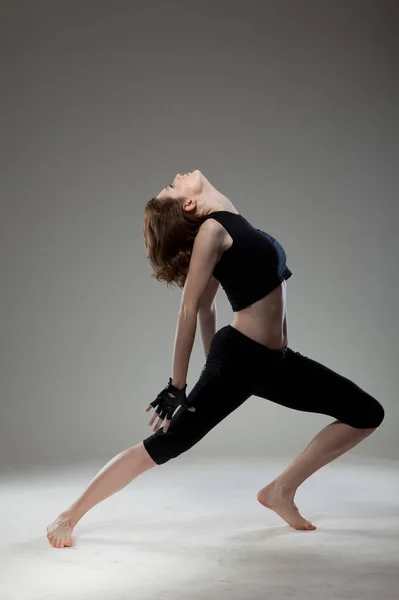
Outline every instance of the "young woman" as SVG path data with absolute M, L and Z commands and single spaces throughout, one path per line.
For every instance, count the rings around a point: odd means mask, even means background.
M 47 528 L 47 536 L 53 547 L 72 546 L 72 530 L 88 510 L 126 485 L 144 471 L 166 462 L 191 448 L 228 415 L 253 394 L 293 409 L 328 415 L 336 419 L 320 431 L 299 456 L 273 481 L 258 491 L 257 500 L 278 514 L 295 529 L 314 530 L 315 526 L 300 514 L 294 500 L 297 487 L 316 471 L 353 447 L 373 432 L 383 421 L 385 411 L 378 401 L 349 379 L 288 347 L 286 307 L 286 281 L 292 274 L 286 263 L 285 251 L 271 235 L 252 226 L 236 209 L 228 198 L 214 188 L 201 172 L 197 170 L 191 173 L 176 176 L 173 182 L 146 204 L 143 229 L 146 249 L 156 278 L 168 284 L 176 284 L 183 289 L 174 346 L 172 375 L 168 383 L 146 410 L 156 409 L 149 422 L 155 432 L 139 443 L 123 451 L 104 466 L 81 496 Z M 186 397 L 186 378 L 198 321 L 206 357 L 206 363 L 196 384 Z M 234 312 L 233 322 L 216 332 L 216 312 L 214 300 L 219 284 L 223 287 Z

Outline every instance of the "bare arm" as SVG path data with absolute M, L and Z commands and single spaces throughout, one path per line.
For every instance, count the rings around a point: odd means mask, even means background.
M 172 381 L 176 387 L 181 388 L 186 384 L 189 362 L 194 342 L 199 310 L 207 305 L 205 299 L 214 268 L 223 250 L 225 232 L 218 222 L 212 219 L 205 222 L 201 227 L 195 239 L 189 269 L 184 287 L 179 311 L 173 352 Z
M 208 285 L 201 299 L 198 315 L 198 320 L 200 328 L 200 331 L 205 357 L 207 357 L 209 350 L 211 341 L 216 331 L 217 314 L 216 307 L 215 296 L 219 286 L 219 282 L 212 276 Z

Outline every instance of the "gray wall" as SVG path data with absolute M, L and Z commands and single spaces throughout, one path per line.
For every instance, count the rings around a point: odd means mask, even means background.
M 383 403 L 387 417 L 381 429 L 351 452 L 392 458 L 398 456 L 398 214 L 397 181 L 398 140 L 397 11 L 394 1 L 310 1 L 218 2 L 38 1 L 3 1 L 0 37 L 1 65 L 1 364 L 1 412 L 0 463 L 6 469 L 107 458 L 151 434 L 145 408 L 165 384 L 169 375 L 180 291 L 168 289 L 151 278 L 141 235 L 143 205 L 178 173 L 200 168 L 215 186 L 227 195 L 247 218 L 279 239 L 286 251 L 293 276 L 288 283 L 289 345 L 354 380 Z M 254 396 L 191 450 L 200 454 L 295 455 L 330 418 L 291 411 Z M 192 387 L 204 362 L 199 338 L 192 355 L 188 384 Z M 218 326 L 231 322 L 230 308 L 221 291 L 218 295 Z

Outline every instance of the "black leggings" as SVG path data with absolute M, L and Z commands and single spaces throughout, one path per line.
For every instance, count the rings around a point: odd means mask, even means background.
M 252 395 L 258 396 L 296 410 L 328 415 L 355 428 L 374 428 L 380 425 L 384 417 L 384 409 L 378 401 L 350 380 L 316 361 L 293 350 L 286 345 L 280 349 L 271 349 L 249 338 L 228 324 L 217 331 L 212 340 L 206 362 L 199 379 L 188 395 L 188 402 L 197 409 L 193 413 L 180 407 L 175 413 L 165 434 L 161 428 L 143 441 L 144 446 L 156 464 L 162 464 L 190 449 L 214 427 Z

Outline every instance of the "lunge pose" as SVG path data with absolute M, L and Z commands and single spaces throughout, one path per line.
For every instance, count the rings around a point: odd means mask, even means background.
M 72 546 L 72 530 L 85 513 L 148 469 L 163 464 L 187 451 L 253 394 L 292 409 L 331 416 L 334 420 L 320 431 L 298 457 L 280 474 L 257 492 L 257 500 L 266 507 L 273 510 L 295 529 L 312 530 L 316 527 L 301 515 L 294 501 L 297 488 L 317 470 L 343 454 L 372 433 L 383 421 L 385 411 L 378 401 L 351 380 L 288 346 L 286 303 L 286 281 L 293 275 L 286 262 L 287 256 L 279 242 L 268 233 L 253 226 L 233 205 L 231 201 L 214 187 L 200 171 L 179 175 L 145 206 L 143 230 L 146 250 L 155 278 L 165 283 L 178 285 L 182 290 L 173 354 L 172 373 L 157 397 L 144 410 L 153 411 L 149 421 L 153 434 L 112 458 L 95 477 L 88 487 L 47 529 L 47 537 L 54 547 Z M 197 326 L 200 331 L 206 359 L 200 378 L 186 395 L 186 379 Z M 220 283 L 233 309 L 232 323 L 216 331 L 215 296 Z

